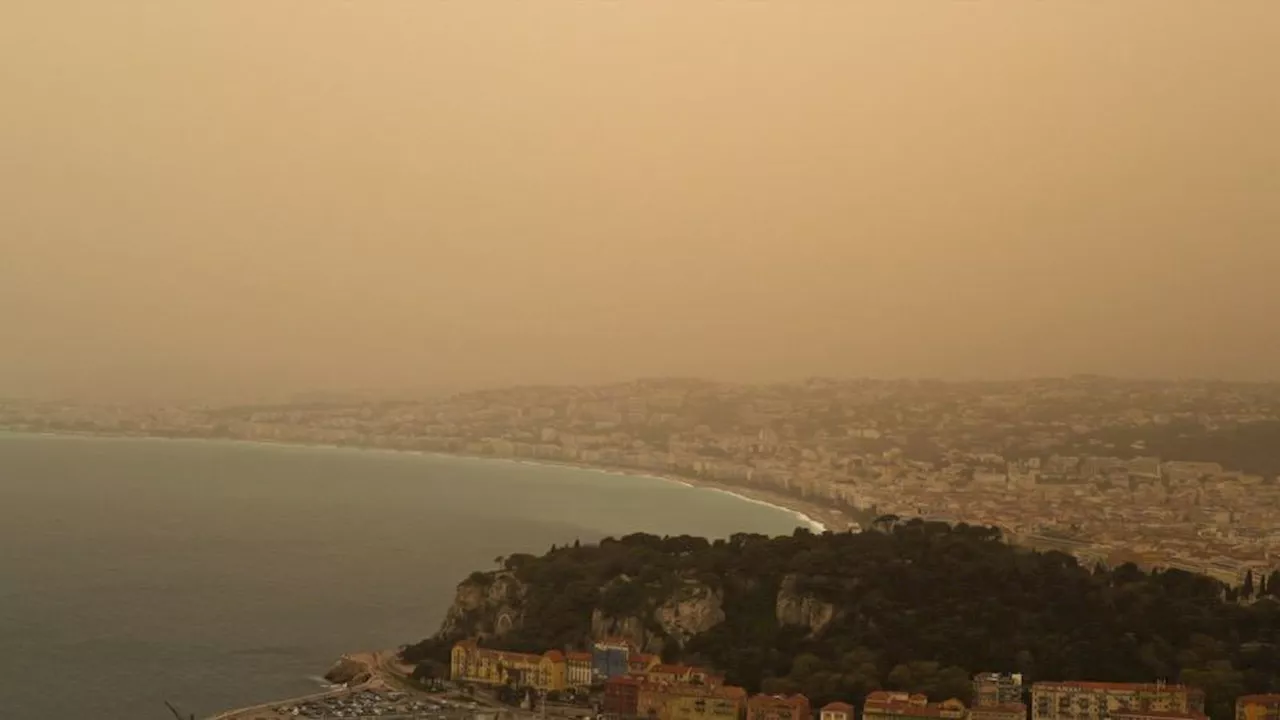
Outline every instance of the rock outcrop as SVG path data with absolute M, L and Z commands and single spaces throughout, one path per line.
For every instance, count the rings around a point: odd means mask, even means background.
M 655 609 L 654 618 L 666 634 L 680 646 L 684 645 L 695 636 L 707 631 L 724 621 L 726 617 L 723 607 L 723 593 L 702 582 L 686 580 L 673 595 Z
M 661 653 L 665 643 L 663 639 L 647 627 L 643 617 L 633 615 L 618 617 L 611 616 L 598 608 L 593 611 L 591 619 L 591 639 L 596 641 L 616 638 L 625 639 L 642 652 Z
M 368 673 L 364 664 L 347 657 L 342 657 L 322 676 L 328 681 L 335 684 L 357 684 L 362 676 L 367 679 Z
M 835 605 L 808 594 L 800 592 L 798 588 L 798 575 L 788 575 L 783 578 L 777 597 L 776 606 L 776 617 L 779 625 L 802 626 L 808 627 L 811 635 L 817 635 L 824 631 L 836 617 L 837 610 Z
M 659 653 L 670 643 L 682 646 L 695 636 L 709 630 L 725 620 L 723 593 L 702 582 L 685 578 L 669 596 L 650 600 L 641 611 L 622 616 L 613 616 L 598 608 L 593 611 L 591 622 L 591 635 L 594 640 L 609 638 L 624 638 L 644 652 Z M 614 582 L 630 580 L 623 578 Z
M 694 637 L 711 629 L 725 620 L 724 592 L 689 576 L 675 578 L 674 591 L 663 592 L 658 584 L 638 590 L 646 595 L 623 611 L 593 608 L 590 621 L 590 639 L 624 638 L 643 652 L 659 654 L 671 643 L 682 647 Z M 530 589 L 509 570 L 486 573 L 476 573 L 458 585 L 455 597 L 435 637 L 448 640 L 466 637 L 497 638 L 523 626 L 526 600 Z M 624 575 L 616 578 L 604 587 L 604 591 L 620 583 L 635 583 L 633 579 Z
M 523 622 L 522 602 L 527 591 L 526 586 L 509 571 L 475 574 L 458 585 L 453 603 L 448 610 L 438 634 L 442 637 L 501 636 L 521 626 Z

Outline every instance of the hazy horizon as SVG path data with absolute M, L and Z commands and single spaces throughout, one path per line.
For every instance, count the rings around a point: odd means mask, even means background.
M 729 2 L 453 3 L 80 2 L 10 4 L 0 16 L 0 395 L 113 398 L 244 397 L 371 388 L 386 391 L 619 381 L 637 377 L 693 376 L 732 381 L 787 381 L 809 376 L 964 379 L 1075 375 L 1280 380 L 1280 4 L 1267 0 L 1202 3 Z

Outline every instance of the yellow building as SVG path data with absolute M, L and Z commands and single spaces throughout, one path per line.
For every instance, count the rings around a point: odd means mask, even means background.
M 977 706 L 969 709 L 966 720 L 1027 720 L 1027 706 L 1022 703 L 1008 703 L 1004 704 Z
M 1236 705 L 1236 720 L 1280 720 L 1280 694 L 1270 694 L 1268 695 L 1249 695 L 1238 697 Z
M 593 661 L 592 654 L 588 652 L 570 652 L 566 654 L 567 676 L 567 684 L 572 687 L 579 688 L 585 688 L 590 686 L 594 683 L 593 670 Z
M 705 669 L 692 666 L 668 664 L 654 664 L 645 671 L 644 675 L 649 682 L 661 684 L 697 684 L 706 685 L 711 684 L 712 675 Z
M 1073 681 L 1069 682 L 1037 682 L 1032 687 L 1032 720 L 1103 720 L 1123 712 L 1158 713 L 1202 713 L 1204 708 L 1204 692 L 1196 688 L 1162 683 L 1143 684 Z
M 502 651 L 479 647 L 473 639 L 456 643 L 451 654 L 451 678 L 458 682 L 492 685 L 510 685 L 518 687 L 529 687 L 544 691 L 559 691 L 567 688 L 567 668 L 564 654 L 554 650 L 540 655 Z
M 936 703 L 930 703 L 924 694 L 909 694 L 904 692 L 874 691 L 866 697 L 863 708 L 863 720 L 962 720 L 966 715 L 966 708 L 962 702 L 954 698 Z
M 740 720 L 746 700 L 746 692 L 741 688 L 729 686 L 714 687 L 679 684 L 672 685 L 653 683 L 645 683 L 638 693 L 636 715 L 641 718 L 650 718 L 654 720 Z

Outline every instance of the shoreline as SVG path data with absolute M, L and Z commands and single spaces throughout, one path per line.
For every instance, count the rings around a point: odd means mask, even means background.
M 813 532 L 821 533 L 831 528 L 822 520 L 831 521 L 838 513 L 761 489 L 738 486 L 700 478 L 692 478 L 676 474 L 586 463 L 540 459 L 508 458 L 425 451 L 423 453 L 442 457 L 487 460 L 554 468 L 558 467 L 589 471 L 622 477 L 635 477 L 661 481 L 679 485 L 686 488 L 707 490 L 726 494 L 748 503 L 768 507 L 788 513 Z
M 288 441 L 208 437 L 176 437 L 172 436 L 73 431 L 65 432 L 30 431 L 0 428 L 0 436 L 54 439 L 164 441 L 199 443 L 221 443 L 276 448 L 313 449 L 424 456 L 482 462 L 494 462 L 586 471 L 619 478 L 639 478 L 678 485 L 682 488 L 720 493 L 750 504 L 767 507 L 786 513 L 794 519 L 797 527 L 820 533 L 833 529 L 838 532 L 856 525 L 853 520 L 835 510 L 760 488 L 740 486 L 704 479 L 641 469 L 600 465 L 572 461 L 478 455 L 437 451 Z M 387 665 L 395 651 L 372 652 L 343 656 L 357 658 L 375 669 L 376 684 L 372 679 L 355 688 L 327 688 L 301 697 L 276 699 L 248 706 L 226 709 L 209 716 L 206 720 L 249 720 L 284 704 L 338 696 L 367 687 L 386 686 L 387 677 L 398 677 Z
M 713 491 L 732 496 L 744 502 L 772 508 L 789 514 L 798 521 L 798 525 L 816 533 L 830 531 L 841 532 L 858 526 L 852 519 L 836 510 L 770 490 L 663 472 L 561 460 L 494 456 L 424 450 L 257 439 L 118 434 L 99 432 L 56 432 L 12 430 L 0 427 L 0 433 L 53 438 L 89 438 L 231 443 L 273 447 L 284 447 L 375 452 L 520 464 L 552 468 L 569 468 L 622 477 L 637 477 L 677 484 L 687 488 Z

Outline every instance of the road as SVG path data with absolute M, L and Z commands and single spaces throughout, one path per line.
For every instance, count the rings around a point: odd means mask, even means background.
M 292 698 L 280 699 L 258 705 L 226 711 L 213 716 L 207 720 L 277 720 L 281 716 L 272 709 L 288 705 L 295 706 L 309 702 L 336 698 L 366 690 L 398 690 L 413 696 L 421 697 L 428 695 L 417 689 L 410 680 L 411 669 L 399 664 L 397 651 L 392 650 L 349 654 L 346 658 L 360 664 L 370 675 L 370 679 L 359 685 Z M 534 720 L 544 715 L 536 711 L 522 710 L 503 705 L 484 694 L 477 694 L 472 700 L 479 706 L 475 709 L 452 708 L 414 714 L 376 716 L 382 720 L 469 720 L 478 714 L 500 713 L 516 720 Z M 552 704 L 547 707 L 547 716 L 562 717 L 590 713 L 589 709 Z
M 375 689 L 377 677 L 363 684 L 347 688 L 336 689 L 293 698 L 275 700 L 257 705 L 222 712 L 209 718 L 208 720 L 247 720 L 255 713 L 264 712 L 268 713 L 268 717 L 279 717 L 270 709 L 281 705 L 292 704 L 299 704 L 307 702 L 332 698 L 368 689 Z

